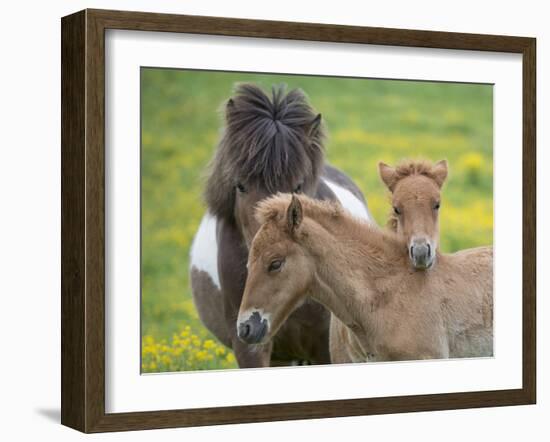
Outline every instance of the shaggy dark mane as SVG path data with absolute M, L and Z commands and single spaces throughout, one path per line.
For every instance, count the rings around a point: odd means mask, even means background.
M 323 166 L 324 153 L 323 148 L 324 132 L 320 114 L 315 113 L 306 96 L 300 89 L 294 89 L 287 93 L 284 86 L 274 86 L 270 97 L 254 84 L 241 84 L 236 87 L 233 97 L 229 99 L 225 107 L 225 128 L 214 157 L 210 165 L 206 186 L 205 199 L 210 212 L 219 217 L 232 219 L 235 199 L 235 187 L 238 183 L 260 186 L 272 194 L 303 181 L 304 190 L 311 189 L 316 185 Z

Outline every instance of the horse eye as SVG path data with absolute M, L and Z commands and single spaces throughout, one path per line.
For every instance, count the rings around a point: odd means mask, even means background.
M 241 193 L 246 193 L 246 188 L 240 183 L 239 182 L 236 186 L 238 191 Z
M 401 214 L 401 210 L 394 206 L 393 208 L 394 212 L 396 215 L 400 215 Z
M 439 210 L 440 206 L 440 202 L 436 202 L 434 205 L 434 210 Z
M 268 271 L 271 272 L 277 271 L 281 269 L 283 262 L 283 260 L 275 260 L 271 262 L 268 268 Z
M 302 190 L 303 184 L 301 183 L 298 185 L 297 185 L 293 192 L 296 193 L 300 193 Z

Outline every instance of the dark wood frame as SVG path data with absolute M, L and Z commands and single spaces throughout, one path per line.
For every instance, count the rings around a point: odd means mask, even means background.
M 527 404 L 536 402 L 536 106 L 536 42 L 534 38 L 315 24 L 99 10 L 85 10 L 62 18 L 62 306 L 62 394 L 61 423 L 84 432 L 95 432 L 300 419 Z M 247 406 L 106 414 L 105 409 L 105 279 L 104 262 L 105 240 L 105 120 L 105 29 L 156 31 L 284 39 L 519 53 L 523 59 L 523 385 L 521 389 L 357 399 Z

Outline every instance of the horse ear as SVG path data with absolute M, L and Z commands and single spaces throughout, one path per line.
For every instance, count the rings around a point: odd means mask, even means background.
M 226 121 L 229 121 L 235 106 L 234 100 L 231 97 L 227 102 L 225 108 L 225 115 Z
M 446 160 L 441 160 L 435 164 L 432 170 L 432 176 L 433 174 L 435 180 L 439 187 L 443 187 L 442 186 L 446 179 L 448 175 L 448 164 Z
M 382 162 L 379 162 L 378 167 L 380 176 L 385 185 L 387 186 L 390 191 L 394 191 L 393 190 L 395 183 L 396 170 L 390 166 Z
M 302 205 L 299 199 L 293 194 L 289 207 L 287 209 L 287 224 L 289 232 L 293 234 L 300 225 L 303 219 L 303 210 Z
M 322 115 L 319 113 L 313 120 L 310 124 L 308 130 L 308 136 L 311 137 L 315 136 L 318 132 L 320 128 L 322 120 Z

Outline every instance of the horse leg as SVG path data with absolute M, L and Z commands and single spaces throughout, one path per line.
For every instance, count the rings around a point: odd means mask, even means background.
M 367 359 L 367 354 L 360 345 L 358 339 L 352 331 L 346 326 L 335 316 L 331 313 L 329 341 L 330 354 L 332 363 L 337 364 L 359 362 L 365 362 Z
M 270 365 L 272 348 L 272 344 L 270 343 L 263 345 L 251 345 L 244 343 L 236 337 L 233 340 L 233 350 L 239 366 L 239 368 L 248 368 L 269 367 Z
M 193 299 L 196 308 L 202 323 L 216 338 L 226 346 L 231 348 L 232 344 L 230 334 L 225 326 L 222 293 L 207 272 L 200 270 L 195 267 L 191 268 L 190 276 Z

